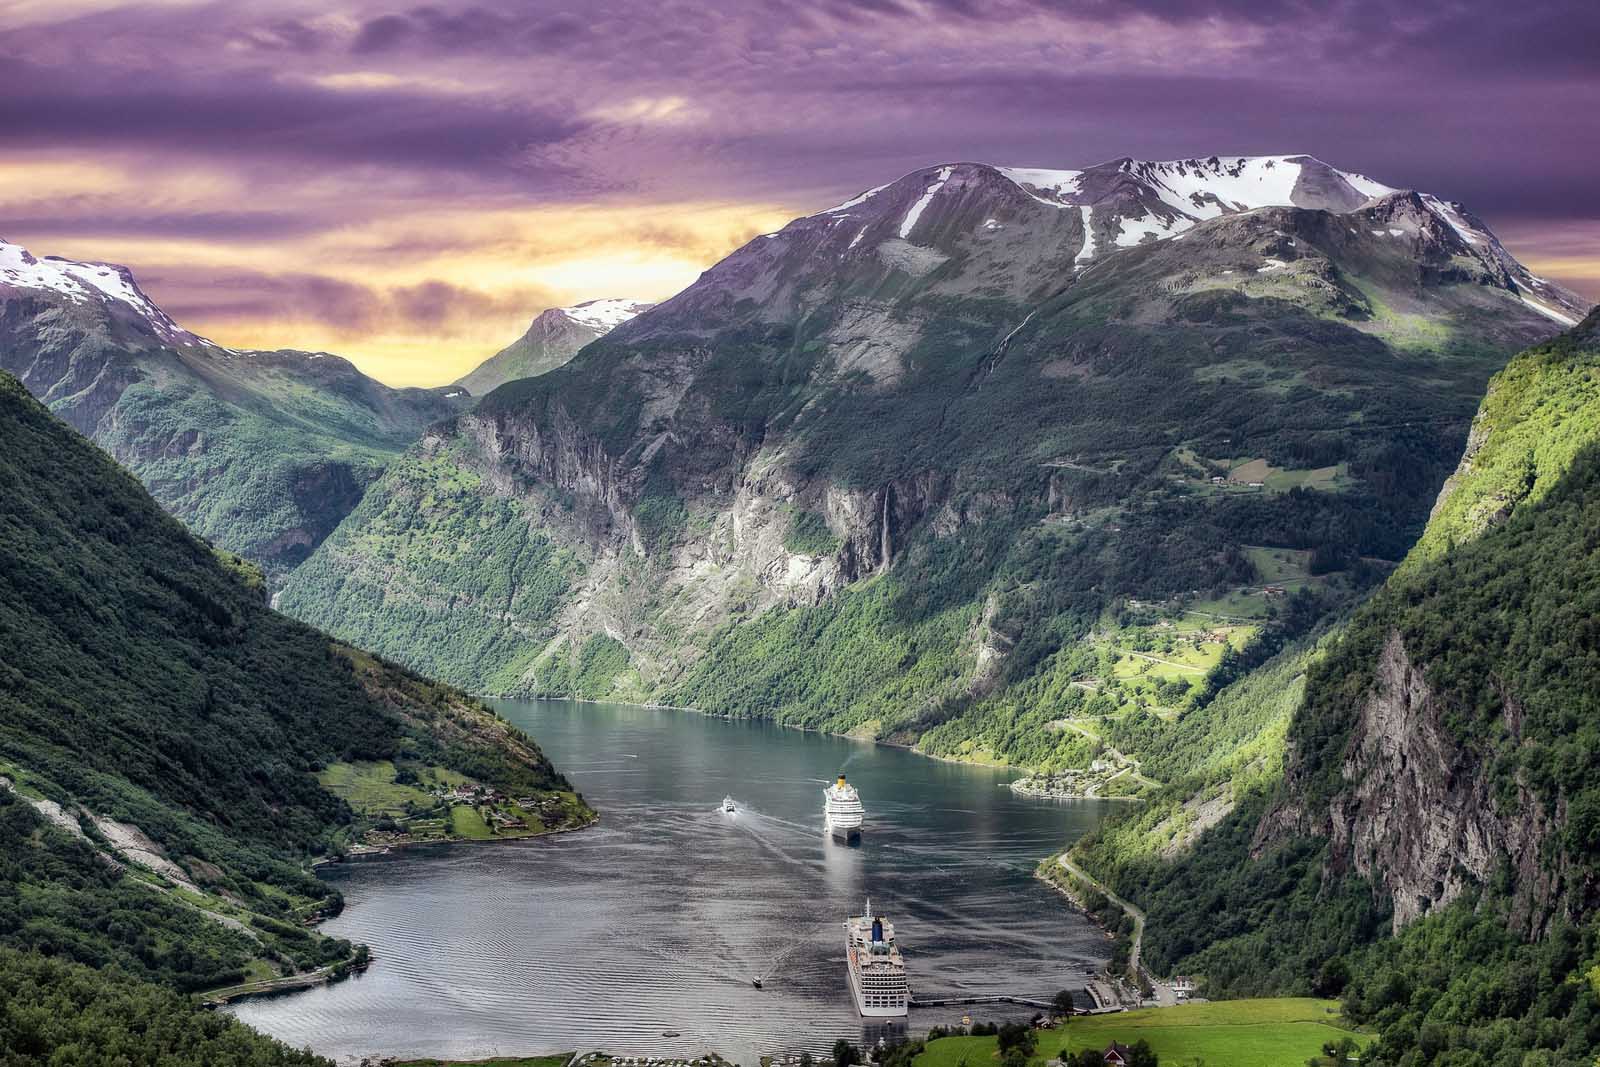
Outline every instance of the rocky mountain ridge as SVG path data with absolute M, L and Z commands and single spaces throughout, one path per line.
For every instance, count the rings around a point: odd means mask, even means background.
M 568 307 L 547 309 L 536 316 L 523 336 L 458 380 L 455 384 L 480 397 L 508 381 L 542 374 L 565 364 L 585 345 L 639 314 L 653 307 L 652 303 L 622 298 L 607 298 L 587 301 Z

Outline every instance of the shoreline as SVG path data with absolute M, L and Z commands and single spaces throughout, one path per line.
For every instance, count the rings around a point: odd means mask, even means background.
M 365 945 L 358 945 L 349 957 L 310 972 L 248 982 L 195 993 L 204 1008 L 215 1010 L 236 1002 L 256 997 L 291 993 L 320 986 L 328 985 L 365 971 L 374 957 Z
M 1006 784 L 1008 788 L 1019 795 L 1040 799 L 1112 801 L 1143 803 L 1145 798 L 1139 796 L 1117 795 L 1100 795 L 1077 793 L 1054 792 L 1027 785 L 1029 778 L 1021 778 Z
M 395 842 L 381 846 L 353 846 L 363 851 L 349 853 L 339 858 L 324 858 L 312 862 L 308 869 L 314 873 L 320 869 L 367 861 L 396 852 L 425 847 L 437 847 L 499 845 L 538 840 L 592 828 L 600 822 L 601 815 L 597 810 L 590 820 L 575 826 L 565 826 L 517 836 L 496 836 L 488 838 L 457 838 Z
M 1040 773 L 1021 765 L 983 761 L 930 753 L 910 744 L 780 721 L 775 719 L 733 715 L 695 707 L 617 699 L 601 699 L 559 695 L 525 696 L 472 694 L 480 701 L 501 700 L 535 701 L 558 700 L 586 704 L 609 704 L 642 709 L 687 712 L 726 722 L 745 722 L 854 741 L 871 745 L 879 745 L 913 753 L 933 761 L 1012 772 L 1027 777 Z M 1121 799 L 1106 797 L 1088 797 L 1083 799 Z

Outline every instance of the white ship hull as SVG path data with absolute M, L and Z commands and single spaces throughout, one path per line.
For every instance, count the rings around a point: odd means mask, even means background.
M 852 844 L 861 841 L 862 831 L 862 821 L 858 816 L 853 822 L 849 820 L 836 820 L 832 814 L 825 811 L 825 821 L 828 831 L 836 838 Z
M 864 816 L 864 810 L 858 794 L 854 788 L 846 784 L 845 778 L 841 773 L 836 784 L 823 790 L 825 826 L 834 837 L 848 843 L 859 843 Z
M 863 1017 L 880 1019 L 903 1018 L 909 1013 L 910 993 L 905 962 L 895 942 L 893 924 L 881 916 L 873 917 L 869 900 L 865 915 L 848 918 L 845 923 L 846 941 L 846 967 L 852 994 L 859 1012 Z
M 847 961 L 847 973 L 849 977 L 852 994 L 860 1015 L 866 1018 L 902 1018 L 908 1016 L 908 996 L 896 1006 L 869 1005 L 864 997 L 856 971 Z

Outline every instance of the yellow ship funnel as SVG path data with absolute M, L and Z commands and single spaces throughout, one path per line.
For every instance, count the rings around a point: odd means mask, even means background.
M 842 773 L 838 776 L 837 783 L 837 787 L 843 787 L 846 783 L 846 776 Z

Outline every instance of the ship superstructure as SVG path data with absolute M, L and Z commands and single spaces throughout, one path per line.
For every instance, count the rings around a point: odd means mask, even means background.
M 906 967 L 895 938 L 893 925 L 883 917 L 873 915 L 869 899 L 864 916 L 849 917 L 846 922 L 847 970 L 853 995 L 861 1016 L 875 1018 L 904 1017 L 908 1012 L 910 996 Z
M 851 843 L 858 842 L 861 838 L 864 810 L 859 796 L 855 788 L 847 783 L 845 775 L 841 773 L 836 782 L 824 789 L 824 812 L 827 829 L 836 837 Z

